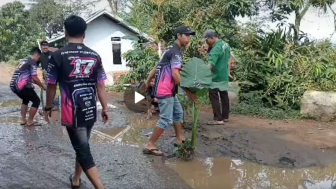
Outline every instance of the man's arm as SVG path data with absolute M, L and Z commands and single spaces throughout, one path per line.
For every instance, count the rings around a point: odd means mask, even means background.
M 148 85 L 154 77 L 155 77 L 156 73 L 157 66 L 153 66 L 155 67 L 150 71 L 148 78 L 147 76 L 146 84 Z
M 100 102 L 102 106 L 104 112 L 105 111 L 108 109 L 107 105 L 107 101 L 105 85 L 104 81 L 107 79 L 106 74 L 105 72 L 100 58 L 99 57 L 98 64 L 97 83 L 97 95 Z
M 222 50 L 218 45 L 214 47 L 213 48 L 209 54 L 209 63 L 210 69 L 213 69 L 216 65 L 216 63 L 218 59 L 222 52 Z
M 42 83 L 38 77 L 37 68 L 37 67 L 36 63 L 32 63 L 30 68 L 30 72 L 33 80 L 35 84 L 37 84 L 41 89 L 46 90 L 46 88 L 44 84 L 42 84 Z
M 180 85 L 181 81 L 181 77 L 180 70 L 181 72 L 183 62 L 182 61 L 182 56 L 179 54 L 173 54 L 170 62 L 172 71 L 172 76 L 176 85 Z
M 49 63 L 48 62 L 47 77 L 46 75 L 48 86 L 47 84 L 46 97 L 46 107 L 48 108 L 52 108 L 56 92 L 57 88 L 57 84 L 59 72 L 60 71 L 55 59 L 54 56 L 51 56 Z

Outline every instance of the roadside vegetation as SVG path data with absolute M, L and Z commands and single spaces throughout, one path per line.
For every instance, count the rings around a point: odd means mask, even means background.
M 228 2 L 219 0 L 213 0 L 209 3 L 205 4 L 200 1 L 187 0 L 182 2 L 173 0 L 167 1 L 154 1 L 145 0 L 134 4 L 134 9 L 127 19 L 134 25 L 141 28 L 162 43 L 171 44 L 174 40 L 171 32 L 174 27 L 185 24 L 197 31 L 197 35 L 193 38 L 191 43 L 185 52 L 185 62 L 194 56 L 206 60 L 206 53 L 204 45 L 201 41 L 203 32 L 209 28 L 215 29 L 232 47 L 236 60 L 235 67 L 232 74 L 235 81 L 251 84 L 240 84 L 239 103 L 231 107 L 232 113 L 276 119 L 302 118 L 299 113 L 301 96 L 307 90 L 336 91 L 336 51 L 328 39 L 320 41 L 310 40 L 303 32 L 298 30 L 301 21 L 308 9 L 313 7 L 322 12 L 329 8 L 333 1 L 308 1 L 292 0 L 287 3 L 280 1 L 235 1 Z M 158 62 L 157 49 L 147 45 L 135 44 L 135 50 L 127 52 L 124 56 L 131 68 L 131 72 L 123 77 L 121 84 L 145 80 L 150 69 Z M 261 11 L 269 12 L 269 16 L 265 18 L 259 17 L 251 22 L 243 25 L 238 24 L 235 18 L 239 16 L 257 16 Z M 265 21 L 271 21 L 279 23 L 275 30 L 263 30 Z M 193 105 L 186 97 L 179 96 L 186 110 L 189 114 Z M 293 12 L 297 17 L 295 24 L 286 24 L 286 18 Z M 198 97 L 206 104 L 210 104 L 207 95 Z M 183 7 L 192 7 L 187 10 Z
M 233 81 L 242 82 L 239 97 L 240 103 L 232 106 L 232 113 L 250 115 L 276 119 L 300 118 L 299 111 L 301 98 L 304 92 L 308 90 L 336 91 L 336 51 L 328 39 L 317 41 L 309 39 L 306 34 L 299 30 L 301 22 L 308 10 L 320 11 L 322 20 L 324 12 L 330 10 L 334 13 L 331 6 L 336 0 L 291 0 L 287 1 L 263 0 L 213 0 L 206 2 L 198 0 L 186 0 L 182 1 L 174 0 L 107 0 L 113 11 L 131 24 L 154 38 L 156 43 L 170 45 L 174 40 L 172 29 L 181 25 L 187 25 L 197 32 L 191 43 L 184 53 L 186 62 L 193 57 L 197 57 L 207 61 L 206 48 L 202 41 L 202 34 L 207 29 L 214 29 L 220 34 L 221 38 L 230 44 L 236 59 L 235 67 L 233 71 Z M 32 46 L 36 46 L 36 41 L 46 36 L 51 37 L 63 32 L 62 24 L 65 17 L 71 14 L 88 15 L 98 0 L 87 2 L 83 0 L 77 0 L 75 4 L 69 4 L 59 0 L 39 0 L 28 12 L 20 2 L 9 3 L 0 8 L 0 61 L 15 65 L 19 59 L 24 58 Z M 158 49 L 157 45 L 139 42 L 135 44 L 135 49 L 123 54 L 131 71 L 120 80 L 120 84 L 133 83 L 144 80 L 151 69 L 159 61 Z M 245 24 L 238 24 L 237 17 L 249 17 L 251 21 Z M 273 30 L 265 29 L 270 21 L 278 24 L 277 28 Z M 191 105 L 185 97 L 181 96 L 185 109 L 191 109 Z M 295 23 L 288 25 L 287 20 L 290 14 L 295 14 Z M 210 105 L 206 93 L 199 99 Z M 122 10 L 131 5 L 131 11 L 126 14 Z M 122 85 L 118 85 L 113 88 L 118 91 L 123 90 Z M 261 13 L 267 13 L 261 17 Z

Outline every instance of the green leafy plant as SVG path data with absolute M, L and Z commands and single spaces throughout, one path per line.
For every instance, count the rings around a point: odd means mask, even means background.
M 232 91 L 238 93 L 237 89 L 231 87 L 228 82 L 212 82 L 212 75 L 209 66 L 205 64 L 205 62 L 198 58 L 193 58 L 186 63 L 181 72 L 181 87 L 186 88 L 193 92 L 199 97 L 205 96 L 208 92 L 209 89 L 218 89 L 222 91 Z M 194 101 L 192 104 L 192 113 L 193 123 L 192 132 L 192 136 L 191 140 L 189 140 L 179 145 L 178 144 L 177 157 L 187 160 L 192 159 L 196 145 L 197 131 L 198 124 L 197 124 L 199 117 L 201 111 L 205 101 L 200 101 L 196 104 Z
M 157 63 L 159 61 L 159 57 L 155 49 L 147 43 L 135 43 L 134 46 L 134 50 L 127 51 L 123 56 L 127 62 L 127 66 L 131 69 L 129 73 L 122 77 L 121 81 L 122 85 L 124 83 L 134 83 L 145 80 L 147 78 L 148 74 Z

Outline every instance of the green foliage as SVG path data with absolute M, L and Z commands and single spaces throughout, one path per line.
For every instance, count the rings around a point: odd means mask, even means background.
M 159 57 L 156 51 L 147 44 L 141 43 L 138 43 L 134 44 L 134 50 L 131 50 L 122 55 L 123 56 L 127 62 L 127 65 L 131 70 L 127 75 L 122 78 L 121 83 L 133 83 L 145 80 L 147 78 L 148 74 L 157 63 L 159 61 Z
M 63 23 L 66 17 L 73 14 L 82 16 L 85 15 L 89 15 L 94 7 L 100 0 L 89 0 L 91 1 L 83 0 L 76 0 L 76 2 L 67 1 L 63 0 L 38 0 L 36 4 L 31 7 L 30 12 L 30 19 L 38 23 L 45 30 L 48 37 L 52 37 L 54 34 L 58 34 L 59 32 L 63 32 Z
M 268 107 L 264 105 L 263 98 L 262 100 L 263 95 L 262 91 L 253 91 L 255 92 L 245 93 L 241 93 L 239 96 L 240 103 L 236 104 L 232 104 L 230 112 L 234 114 L 240 114 L 244 115 L 255 116 L 270 119 L 286 119 L 301 118 L 299 110 L 295 110 L 291 109 L 285 110 L 273 107 Z
M 43 32 L 37 23 L 28 19 L 30 12 L 24 9 L 24 5 L 16 0 L 15 2 L 7 4 L 1 7 L 0 12 L 0 60 L 5 61 L 12 59 L 17 60 L 23 58 L 28 55 L 29 52 L 32 47 L 37 46 L 37 39 L 43 36 Z
M 328 42 L 321 42 L 301 45 L 297 45 L 289 41 L 286 31 L 279 29 L 270 33 L 256 32 L 250 29 L 244 37 L 243 43 L 244 49 L 237 50 L 237 55 L 239 62 L 236 66 L 234 75 L 241 81 L 249 81 L 255 85 L 242 88 L 242 92 L 247 93 L 251 91 L 262 91 L 262 102 L 267 107 L 277 107 L 285 110 L 292 109 L 298 110 L 300 107 L 300 101 L 303 94 L 306 90 L 322 90 L 326 91 L 335 90 L 336 73 L 335 64 L 336 52 Z

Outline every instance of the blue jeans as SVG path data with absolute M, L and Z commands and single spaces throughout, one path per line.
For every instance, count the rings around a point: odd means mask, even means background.
M 53 103 L 55 107 L 60 107 L 59 96 L 56 96 L 54 100 L 54 103 Z
M 183 109 L 176 95 L 175 97 L 163 98 L 158 98 L 160 113 L 160 119 L 157 126 L 163 129 L 165 129 L 168 127 L 173 125 L 173 123 L 179 123 L 183 121 Z
M 95 167 L 95 165 L 90 149 L 89 141 L 93 125 L 85 127 L 67 127 L 67 131 L 71 142 L 74 149 L 76 153 L 76 160 L 78 161 L 82 168 L 84 172 L 93 167 Z

